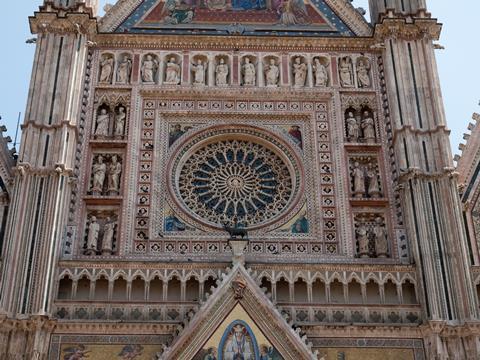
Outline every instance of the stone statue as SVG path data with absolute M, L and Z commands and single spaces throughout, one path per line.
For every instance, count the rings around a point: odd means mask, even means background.
M 367 168 L 366 174 L 369 182 L 367 191 L 368 195 L 372 198 L 379 198 L 381 194 L 380 195 L 379 182 L 379 178 L 374 164 L 370 164 Z
M 347 133 L 347 137 L 348 141 L 353 142 L 358 142 L 359 137 L 360 133 L 360 126 L 354 116 L 353 112 L 349 112 L 346 121 Z
M 112 254 L 113 250 L 113 243 L 116 224 L 116 222 L 111 220 L 110 218 L 107 218 L 104 227 L 104 232 L 102 242 L 102 255 L 108 255 Z
M 111 84 L 112 82 L 114 66 L 114 60 L 111 56 L 106 56 L 101 60 L 100 65 L 100 83 L 104 83 Z
M 141 74 L 143 83 L 151 84 L 155 83 L 156 75 L 158 68 L 158 61 L 151 55 L 147 55 L 143 61 L 141 69 Z
M 375 123 L 373 119 L 370 115 L 368 111 L 365 111 L 364 114 L 362 122 L 363 136 L 367 143 L 375 143 L 376 139 L 375 132 Z
M 269 64 L 265 66 L 266 85 L 269 87 L 274 87 L 278 86 L 279 74 L 280 74 L 279 69 L 279 68 L 276 64 L 275 59 L 271 58 L 273 59 L 270 59 Z
M 96 254 L 97 249 L 98 245 L 98 241 L 100 229 L 100 225 L 99 225 L 95 216 L 92 216 L 88 227 L 88 232 L 86 250 L 86 254 L 89 255 Z
M 360 257 L 365 258 L 369 257 L 369 244 L 368 231 L 366 225 L 363 220 L 360 220 L 356 231 L 358 246 L 358 252 Z
M 123 138 L 125 129 L 126 117 L 126 115 L 125 108 L 121 106 L 121 107 L 118 108 L 118 113 L 115 118 L 115 127 L 114 134 L 116 138 Z
M 355 162 L 352 173 L 353 181 L 353 191 L 354 197 L 359 198 L 360 198 L 364 197 L 365 193 L 365 179 L 364 170 L 360 165 L 358 162 Z
M 296 57 L 293 65 L 294 81 L 294 86 L 297 87 L 304 87 L 307 73 L 307 66 L 304 62 L 303 64 L 301 57 Z
M 326 66 L 321 63 L 319 58 L 315 58 L 313 68 L 315 75 L 315 86 L 320 87 L 326 87 L 328 84 L 329 76 L 328 78 L 328 73 L 326 67 Z
M 111 163 L 109 164 L 108 173 L 108 192 L 115 195 L 119 193 L 120 187 L 120 178 L 122 171 L 122 166 L 120 162 L 118 162 L 118 160 L 117 155 L 113 155 L 111 159 Z
M 196 85 L 205 85 L 205 67 L 201 59 L 198 59 L 197 64 L 192 64 L 192 68 L 194 75 L 194 79 L 193 84 Z
M 103 192 L 104 182 L 105 184 L 106 169 L 107 171 L 106 165 L 103 160 L 103 156 L 99 155 L 96 162 L 93 165 L 92 174 L 93 172 L 93 178 L 92 189 L 93 193 L 100 194 Z
M 107 109 L 101 109 L 100 113 L 97 117 L 96 122 L 96 128 L 94 134 L 96 138 L 104 138 L 109 136 L 109 123 L 110 117 L 107 111 Z
M 361 88 L 371 87 L 371 82 L 369 72 L 369 65 L 367 61 L 367 63 L 363 60 L 359 60 L 359 61 L 357 65 L 357 72 L 358 86 Z
M 344 57 L 340 59 L 340 67 L 339 71 L 340 75 L 340 80 L 342 87 L 352 87 L 354 86 L 353 75 L 352 65 L 352 61 L 350 57 Z
M 386 228 L 385 228 L 383 220 L 380 216 L 375 219 L 375 224 L 373 230 L 374 237 L 375 241 L 375 248 L 377 257 L 383 258 L 388 256 L 388 244 Z
M 130 83 L 130 79 L 132 67 L 132 62 L 130 58 L 126 55 L 124 55 L 122 60 L 118 63 L 117 76 L 116 82 L 119 84 L 128 84 Z
M 227 64 L 225 64 L 225 61 L 222 57 L 219 61 L 219 63 L 216 67 L 215 74 L 216 72 L 216 85 L 219 86 L 226 86 L 228 85 L 227 80 L 229 72 L 229 68 Z
M 180 70 L 181 72 L 180 66 L 176 63 L 176 59 L 173 57 L 171 57 L 166 66 L 166 73 L 165 84 L 176 85 L 180 84 Z
M 255 86 L 256 74 L 256 72 L 255 65 L 251 63 L 250 58 L 246 57 L 242 68 L 243 76 L 243 84 L 246 86 Z

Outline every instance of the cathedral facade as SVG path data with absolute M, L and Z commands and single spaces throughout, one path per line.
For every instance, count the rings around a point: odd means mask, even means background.
M 442 26 L 428 11 L 425 0 L 370 0 L 371 24 L 346 0 L 120 0 L 98 18 L 98 0 L 46 0 L 30 19 L 31 32 L 36 35 L 36 51 L 20 150 L 13 160 L 1 137 L 0 168 L 1 186 L 0 359 L 290 360 L 399 359 L 480 359 L 480 265 L 476 208 L 479 144 L 468 144 L 472 150 L 459 161 L 460 183 L 453 164 L 434 54 Z

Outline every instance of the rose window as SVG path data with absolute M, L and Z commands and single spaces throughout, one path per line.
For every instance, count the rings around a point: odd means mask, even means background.
M 181 204 L 193 218 L 207 225 L 219 228 L 224 221 L 231 223 L 236 219 L 249 228 L 255 228 L 262 227 L 284 214 L 287 209 L 291 207 L 298 192 L 299 184 L 298 168 L 292 163 L 290 154 L 277 147 L 254 137 L 232 136 L 228 138 L 222 138 L 212 141 L 212 137 L 191 147 L 187 146 L 183 158 L 177 162 L 175 174 L 175 189 L 177 200 L 181 200 Z

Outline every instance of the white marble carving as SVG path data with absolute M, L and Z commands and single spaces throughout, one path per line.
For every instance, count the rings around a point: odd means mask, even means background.
M 176 61 L 175 57 L 171 57 L 168 61 L 166 65 L 166 67 L 165 84 L 170 85 L 176 85 L 180 84 L 181 76 L 180 78 L 181 70 L 180 65 L 177 64 Z
M 375 124 L 374 120 L 368 111 L 364 111 L 362 122 L 363 137 L 367 143 L 374 143 L 376 142 L 375 129 Z
M 130 82 L 132 66 L 132 62 L 129 56 L 127 55 L 123 55 L 122 59 L 119 61 L 118 65 L 116 83 L 119 84 L 129 84 Z
M 369 197 L 373 198 L 377 198 L 381 197 L 381 194 L 379 184 L 379 177 L 377 173 L 376 167 L 374 163 L 369 163 L 367 167 L 366 173 L 368 181 L 368 188 L 367 193 Z
M 205 85 L 205 75 L 206 71 L 205 66 L 202 60 L 198 59 L 196 64 L 192 64 L 193 80 L 193 85 L 201 86 Z
M 363 167 L 357 162 L 355 162 L 353 168 L 352 172 L 353 186 L 353 191 L 354 197 L 359 198 L 360 198 L 364 197 L 366 189 L 365 186 L 365 176 Z
M 100 62 L 100 73 L 99 82 L 102 83 L 107 84 L 111 84 L 112 82 L 114 67 L 114 59 L 112 55 L 108 54 L 103 56 Z
M 219 61 L 218 65 L 216 66 L 215 73 L 216 86 L 227 86 L 228 84 L 228 79 L 229 69 L 228 64 L 226 64 L 224 59 L 222 57 Z
M 115 127 L 114 132 L 115 138 L 120 139 L 122 139 L 124 135 L 125 131 L 126 117 L 127 115 L 124 107 L 120 106 L 118 109 L 118 113 L 116 114 L 115 121 Z
M 100 226 L 95 216 L 91 216 L 88 227 L 88 233 L 86 247 L 86 252 L 84 252 L 88 255 L 95 255 L 97 251 L 100 230 Z
M 248 86 L 255 86 L 256 82 L 256 71 L 255 66 L 251 61 L 249 57 L 245 57 L 244 63 L 242 67 L 243 81 L 243 85 Z
M 265 73 L 266 83 L 267 87 L 277 87 L 278 85 L 279 77 L 280 73 L 278 65 L 276 63 L 275 59 L 271 58 L 268 63 L 265 67 Z
M 92 192 L 96 195 L 100 195 L 103 191 L 105 180 L 107 169 L 107 167 L 104 161 L 103 156 L 99 155 L 93 165 L 92 170 L 93 175 L 92 188 Z
M 111 159 L 111 161 L 108 167 L 108 189 L 109 195 L 118 195 L 118 194 L 120 190 L 120 179 L 122 171 L 122 166 L 118 159 L 117 155 L 113 155 Z
M 325 87 L 328 85 L 329 77 L 328 73 L 327 66 L 322 63 L 319 58 L 315 58 L 314 60 L 313 69 L 315 76 L 315 86 L 318 87 Z
M 356 235 L 358 246 L 358 255 L 362 258 L 368 258 L 369 256 L 369 234 L 368 229 L 363 219 L 362 219 L 358 222 L 357 226 Z
M 297 87 L 304 87 L 305 85 L 306 78 L 307 72 L 307 65 L 303 62 L 301 57 L 296 57 L 293 64 L 294 86 Z
M 159 65 L 158 61 L 154 56 L 149 54 L 150 55 L 146 55 L 142 63 L 141 70 L 141 74 L 142 82 L 146 84 L 154 84 L 156 80 L 157 76 L 158 67 Z
M 370 63 L 368 59 L 366 58 L 359 58 L 357 62 L 357 74 L 358 84 L 359 88 L 367 88 L 371 86 L 370 71 Z
M 383 258 L 388 256 L 388 240 L 386 228 L 383 220 L 380 216 L 375 219 L 375 224 L 373 228 L 373 233 L 375 241 L 375 249 L 377 257 Z
M 340 82 L 342 87 L 349 88 L 354 87 L 353 66 L 353 64 L 351 58 L 347 56 L 348 57 L 344 57 L 339 60 L 339 68 Z
M 358 122 L 355 117 L 353 112 L 348 112 L 346 120 L 347 136 L 347 138 L 349 142 L 358 142 L 360 134 L 360 126 Z
M 117 223 L 109 217 L 108 217 L 103 228 L 102 249 L 102 255 L 111 255 L 113 252 L 113 244 L 114 240 L 115 230 Z
M 96 138 L 105 138 L 109 136 L 109 128 L 110 116 L 107 110 L 108 109 L 102 108 L 97 116 L 96 123 L 95 131 L 94 134 Z

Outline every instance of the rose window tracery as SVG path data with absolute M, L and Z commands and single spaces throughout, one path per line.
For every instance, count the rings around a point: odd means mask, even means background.
M 188 209 L 188 213 L 201 222 L 214 227 L 221 227 L 222 223 L 237 220 L 249 228 L 258 228 L 270 223 L 283 214 L 291 207 L 299 191 L 299 176 L 298 167 L 291 154 L 276 146 L 271 146 L 266 142 L 254 137 L 234 136 L 227 138 L 222 137 L 215 141 L 201 141 L 195 146 L 187 146 L 183 158 L 177 162 L 175 174 L 175 191 L 177 195 L 177 200 L 181 200 L 182 207 Z

